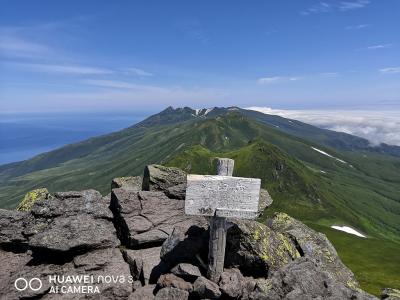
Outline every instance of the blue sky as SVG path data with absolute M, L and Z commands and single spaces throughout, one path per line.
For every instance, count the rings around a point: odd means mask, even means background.
M 39 1 L 0 0 L 0 112 L 110 111 L 157 111 L 169 105 L 199 107 L 238 105 L 243 107 L 264 106 L 280 109 L 329 109 L 400 110 L 400 0 L 287 1 Z

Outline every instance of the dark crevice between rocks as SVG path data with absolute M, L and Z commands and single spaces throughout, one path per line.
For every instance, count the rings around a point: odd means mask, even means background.
M 303 256 L 304 258 L 305 254 L 303 250 L 298 242 L 296 238 L 290 235 L 289 237 L 290 239 L 293 243 L 295 247 L 299 253 L 302 258 Z
M 59 251 L 51 250 L 43 248 L 37 249 L 33 249 L 32 255 L 32 259 L 26 264 L 29 266 L 35 266 L 43 264 L 47 264 L 62 265 L 69 262 L 73 261 L 74 257 L 78 256 L 97 249 L 95 249 L 84 247 L 74 248 L 68 251 Z
M 138 250 L 152 248 L 158 247 L 162 246 L 162 245 L 164 241 L 160 241 L 158 242 L 152 242 L 137 244 L 131 244 L 126 247 L 133 250 Z

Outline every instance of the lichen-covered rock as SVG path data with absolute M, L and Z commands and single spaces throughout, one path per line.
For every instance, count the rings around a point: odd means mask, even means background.
M 188 216 L 184 212 L 184 202 L 174 199 L 170 199 L 162 192 L 143 191 L 139 192 L 119 188 L 113 189 L 111 199 L 110 208 L 114 214 L 118 235 L 122 243 L 128 247 L 135 248 L 146 246 L 160 246 L 176 226 L 189 226 L 196 223 L 206 223 L 204 218 Z
M 112 222 L 112 214 L 99 192 L 92 190 L 87 190 L 80 192 L 70 192 L 56 193 L 54 199 L 37 202 L 33 205 L 31 212 L 31 220 L 30 225 L 25 228 L 23 232 L 25 236 L 29 236 L 29 245 L 35 254 L 41 253 L 43 254 L 51 252 L 82 253 L 95 249 L 101 249 L 109 247 L 115 247 L 119 245 L 114 226 Z
M 343 264 L 333 246 L 324 234 L 316 232 L 301 222 L 291 217 L 284 213 L 276 213 L 273 218 L 267 220 L 267 225 L 273 230 L 283 234 L 288 238 L 296 243 L 297 247 L 301 253 L 303 255 L 314 258 L 322 263 L 321 266 L 324 270 L 328 271 L 337 280 L 352 288 L 358 288 L 358 284 L 353 273 Z
M 396 289 L 388 288 L 383 288 L 381 292 L 381 299 L 384 300 L 400 300 L 400 290 Z
M 201 300 L 202 299 L 217 299 L 222 296 L 221 295 L 221 291 L 219 290 L 219 286 L 215 283 L 211 281 L 204 277 L 200 277 L 194 282 L 193 286 L 194 290 Z
M 122 177 L 114 178 L 112 181 L 111 185 L 111 189 L 118 188 L 123 188 L 127 190 L 141 191 L 142 187 L 142 177 L 140 176 L 128 176 L 126 177 Z
M 185 190 L 186 180 L 186 173 L 180 169 L 172 167 L 167 167 L 159 165 L 149 165 L 145 167 L 144 171 L 142 189 L 146 191 L 166 191 L 170 188 L 174 186 L 181 185 L 181 190 Z
M 253 291 L 247 291 L 242 298 L 244 300 L 267 299 L 286 299 L 290 300 L 307 299 L 329 299 L 333 300 L 339 299 L 344 300 L 349 299 L 371 300 L 376 298 L 360 290 L 350 288 L 342 283 L 335 280 L 329 273 L 324 271 L 319 263 L 309 258 L 303 257 L 291 262 L 274 273 L 273 276 L 267 279 L 261 279 L 254 280 L 254 287 Z
M 187 300 L 189 297 L 189 292 L 185 290 L 178 289 L 178 288 L 171 287 L 167 287 L 158 291 L 155 297 L 156 300 Z
M 227 237 L 225 267 L 238 268 L 243 274 L 256 277 L 267 277 L 269 272 L 280 268 L 296 258 L 300 257 L 300 254 L 293 243 L 287 237 L 280 233 L 272 230 L 268 227 L 260 223 L 254 221 L 234 219 L 232 227 L 228 229 Z
M 51 196 L 49 192 L 46 188 L 41 188 L 30 191 L 26 194 L 24 198 L 19 204 L 16 209 L 19 211 L 27 211 L 31 210 L 32 207 L 35 202 L 44 200 L 49 199 L 51 199 Z

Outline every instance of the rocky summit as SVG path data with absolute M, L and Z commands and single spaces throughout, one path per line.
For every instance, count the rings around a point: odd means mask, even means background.
M 283 213 L 278 213 L 264 223 L 231 219 L 227 236 L 225 268 L 217 283 L 206 278 L 207 269 L 209 224 L 207 218 L 184 215 L 185 173 L 179 169 L 153 165 L 146 167 L 143 178 L 137 177 L 113 179 L 111 194 L 105 197 L 95 190 L 63 192 L 48 195 L 47 191 L 42 191 L 43 197 L 26 197 L 20 210 L 0 210 L 0 299 L 57 299 L 61 296 L 66 299 L 239 299 L 247 300 L 272 299 L 377 299 L 360 289 L 352 272 L 343 264 L 326 236 L 311 229 L 299 221 Z M 263 196 L 263 209 L 270 204 L 269 197 Z M 385 291 L 385 299 L 396 294 L 392 291 Z

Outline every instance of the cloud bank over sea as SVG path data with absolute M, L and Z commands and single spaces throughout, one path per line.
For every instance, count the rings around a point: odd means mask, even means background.
M 400 111 L 383 111 L 361 110 L 293 110 L 275 109 L 268 107 L 248 107 L 247 109 L 258 111 L 267 114 L 278 115 L 283 117 L 297 120 L 323 128 L 351 134 L 368 139 L 372 145 L 378 145 L 381 143 L 400 146 Z

